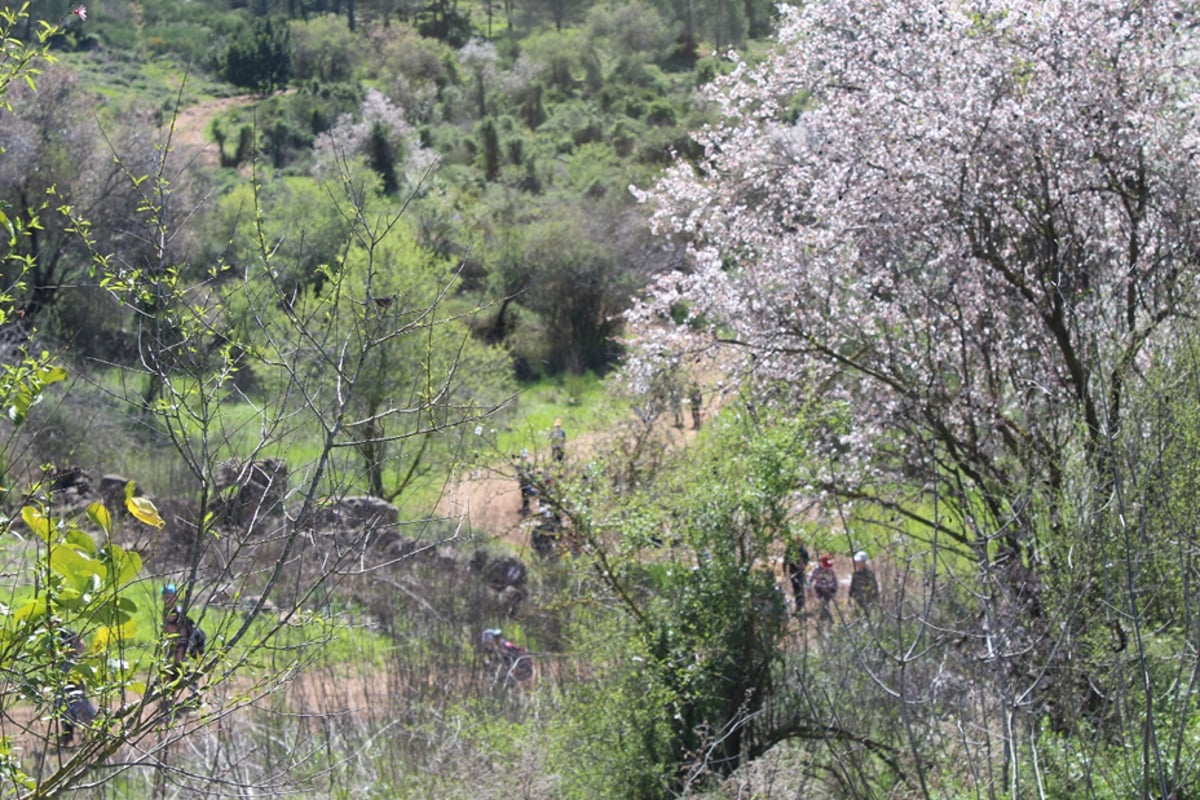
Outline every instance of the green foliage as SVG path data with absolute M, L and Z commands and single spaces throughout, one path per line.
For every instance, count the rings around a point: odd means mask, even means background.
M 579 619 L 578 643 L 598 669 L 594 680 L 579 688 L 581 703 L 569 717 L 567 741 L 592 740 L 591 751 L 607 768 L 595 772 L 584 766 L 571 772 L 580 797 L 597 788 L 594 781 L 620 774 L 625 782 L 613 797 L 671 797 L 702 773 L 729 774 L 755 738 L 755 720 L 773 698 L 780 669 L 780 646 L 786 625 L 786 605 L 771 572 L 761 567 L 789 524 L 791 491 L 797 463 L 792 436 L 785 427 L 774 433 L 752 428 L 747 416 L 716 429 L 711 440 L 693 446 L 685 461 L 671 462 L 627 496 L 589 496 L 585 503 L 567 491 L 576 529 L 582 529 L 590 554 L 578 566 L 597 570 L 626 616 L 620 623 L 599 621 L 586 614 Z
M 454 48 L 462 47 L 469 41 L 473 33 L 471 24 L 469 11 L 461 10 L 457 3 L 449 0 L 434 0 L 415 14 L 415 23 L 418 32 L 423 36 L 440 41 Z
M 299 82 L 315 80 L 325 83 L 347 82 L 354 77 L 362 55 L 360 39 L 351 32 L 343 18 L 332 14 L 313 17 L 304 21 L 293 20 L 289 23 L 293 77 Z
M 655 758 L 669 752 L 673 729 L 668 713 L 676 697 L 661 681 L 629 627 L 613 616 L 594 618 L 582 617 L 574 638 L 580 650 L 587 653 L 593 674 L 573 684 L 563 703 L 561 727 L 551 730 L 553 762 L 561 765 L 564 798 L 579 800 L 601 796 L 616 798 L 669 798 L 673 767 Z M 577 758 L 582 744 L 587 743 L 588 759 Z
M 321 319 L 328 334 L 357 339 L 352 364 L 341 377 L 356 388 L 344 434 L 361 458 L 371 494 L 392 499 L 404 491 L 415 472 L 424 470 L 448 429 L 500 403 L 509 393 L 507 360 L 502 351 L 482 345 L 469 334 L 470 310 L 451 301 L 456 281 L 452 265 L 422 250 L 411 231 L 401 220 L 375 216 L 367 232 L 357 227 L 336 258 L 313 263 L 308 274 L 313 282 L 297 285 L 290 309 L 263 309 L 254 297 L 273 294 L 281 275 L 254 269 L 257 280 L 247 288 L 239 287 L 230 303 L 246 310 L 246 333 L 280 368 L 261 376 L 270 392 L 283 392 L 294 378 L 292 367 L 306 374 L 318 374 L 325 366 L 326 353 L 294 337 L 295 319 Z M 361 219 L 368 209 L 347 198 L 356 213 L 331 213 L 314 217 L 334 221 Z M 312 199 L 329 198 L 316 189 Z
M 39 357 L 24 356 L 18 363 L 0 366 L 0 405 L 9 421 L 15 426 L 21 425 L 34 404 L 40 401 L 46 388 L 65 379 L 66 371 L 53 360 L 49 353 L 43 352 Z
M 210 241 L 221 245 L 222 249 L 211 254 L 242 270 L 260 264 L 261 241 L 278 242 L 275 252 L 281 268 L 272 278 L 288 293 L 320 287 L 326 281 L 322 266 L 339 263 L 349 243 L 353 217 L 344 197 L 333 191 L 328 184 L 307 178 L 290 178 L 272 183 L 259 189 L 246 185 L 238 186 L 220 199 L 216 212 L 208 221 L 211 228 Z
M 291 76 L 290 30 L 285 26 L 271 21 L 270 17 L 255 18 L 228 46 L 223 57 L 221 73 L 223 78 L 234 85 L 265 93 L 286 85 Z
M 158 25 L 148 26 L 143 30 L 141 40 L 148 51 L 156 57 L 175 56 L 185 63 L 191 63 L 204 70 L 214 74 L 220 72 L 222 67 L 221 50 L 213 47 L 215 32 L 208 22 L 191 22 L 174 19 L 164 21 Z

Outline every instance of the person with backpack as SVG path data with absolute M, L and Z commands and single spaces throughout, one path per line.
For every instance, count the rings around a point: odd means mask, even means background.
M 551 555 L 555 552 L 562 526 L 562 519 L 561 514 L 550 507 L 544 507 L 539 510 L 540 519 L 531 533 L 531 545 L 534 551 L 540 556 L 546 557 Z
M 164 683 L 181 689 L 184 681 L 196 700 L 200 695 L 195 685 L 197 669 L 189 662 L 198 661 L 205 653 L 207 635 L 192 619 L 179 603 L 178 589 L 174 583 L 167 583 L 161 588 L 164 607 L 163 626 L 163 650 L 167 660 L 163 673 Z
M 483 630 L 481 642 L 486 655 L 486 663 L 497 670 L 497 682 L 503 681 L 507 683 L 529 680 L 533 673 L 533 662 L 532 657 L 527 650 L 504 638 L 500 629 L 492 628 Z
M 517 477 L 520 489 L 521 505 L 519 512 L 523 518 L 531 512 L 531 501 L 537 498 L 538 492 L 535 482 L 533 467 L 528 450 L 522 450 L 520 456 L 516 461 Z
M 810 555 L 801 537 L 797 536 L 788 541 L 784 556 L 785 568 L 789 577 L 794 598 L 795 616 L 799 617 L 803 615 L 805 608 L 806 586 L 810 561 Z
M 860 550 L 854 554 L 853 559 L 854 570 L 852 574 L 849 589 L 849 596 L 859 610 L 865 615 L 878 600 L 880 592 L 878 582 L 874 573 L 868 565 L 868 556 L 866 552 Z
M 820 557 L 819 563 L 812 572 L 809 579 L 809 586 L 820 603 L 820 610 L 818 614 L 818 626 L 829 625 L 833 624 L 833 618 L 830 608 L 830 604 L 835 598 L 838 587 L 838 580 L 833 568 L 832 555 L 825 554 Z
M 550 443 L 553 459 L 559 463 L 563 462 L 565 457 L 566 435 L 559 417 L 554 420 L 553 426 L 549 435 Z
M 57 744 L 59 748 L 69 747 L 73 745 L 76 729 L 81 726 L 88 727 L 97 716 L 97 710 L 88 697 L 82 680 L 75 672 L 78 659 L 82 657 L 85 651 L 83 640 L 77 632 L 63 627 L 58 633 L 61 657 L 60 669 L 66 677 L 58 694 L 56 703 L 58 715 L 59 729 Z

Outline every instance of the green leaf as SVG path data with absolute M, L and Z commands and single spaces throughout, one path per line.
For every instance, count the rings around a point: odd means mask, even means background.
M 97 549 L 95 542 L 91 536 L 80 530 L 72 528 L 68 530 L 65 536 L 65 542 L 73 546 L 91 557 L 96 557 Z
M 135 552 L 126 550 L 114 544 L 110 543 L 104 547 L 101 553 L 101 558 L 112 567 L 112 579 L 118 587 L 127 584 L 133 580 L 141 570 L 143 565 L 140 555 Z
M 99 527 L 103 530 L 107 537 L 111 532 L 111 516 L 105 505 L 99 501 L 95 501 L 87 506 L 86 512 L 89 518 Z
M 15 610 L 12 615 L 12 619 L 19 624 L 33 622 L 48 615 L 48 598 L 44 596 L 36 596 Z
M 97 590 L 109 572 L 102 562 L 79 552 L 73 545 L 59 544 L 51 548 L 50 567 L 69 582 L 70 586 L 80 593 Z
M 118 600 L 114 602 L 110 600 L 98 604 L 94 603 L 89 609 L 90 619 L 102 625 L 113 626 L 123 626 L 133 621 L 138 606 L 129 602 L 123 603 Z

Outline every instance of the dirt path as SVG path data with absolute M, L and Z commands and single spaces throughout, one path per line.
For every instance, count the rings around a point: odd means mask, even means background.
M 217 144 L 208 139 L 208 127 L 212 119 L 234 109 L 250 106 L 265 99 L 258 95 L 242 95 L 232 97 L 218 98 L 188 106 L 179 110 L 173 120 L 172 142 L 176 148 L 182 150 L 199 164 L 210 167 L 220 167 L 220 154 Z
M 533 556 L 529 538 L 536 518 L 534 514 L 523 518 L 520 513 L 521 498 L 514 465 L 503 463 L 476 470 L 463 477 L 444 494 L 438 509 L 440 514 L 464 519 L 473 529 L 489 533 L 493 539 L 504 543 L 518 557 L 529 561 Z M 560 469 L 551 458 L 548 436 L 541 450 L 531 453 L 536 467 L 545 470 L 553 478 L 559 469 L 569 472 L 581 468 L 598 452 L 612 452 L 615 437 L 625 435 L 618 426 L 614 429 L 595 432 L 568 439 L 566 459 Z M 697 436 L 689 417 L 683 429 L 674 428 L 669 411 L 656 420 L 654 435 L 670 449 L 685 447 Z M 837 603 L 844 613 L 852 613 L 848 592 L 853 565 L 849 554 L 834 552 L 832 556 L 839 584 Z M 768 565 L 775 574 L 777 584 L 787 597 L 788 607 L 792 608 L 791 584 L 783 562 L 783 541 Z M 706 403 L 702 418 L 707 423 L 719 409 L 722 397 L 717 397 Z M 815 629 L 815 620 L 809 619 L 798 624 L 799 630 Z M 811 611 L 817 608 L 817 599 L 809 595 L 807 608 Z M 881 583 L 880 562 L 873 563 Z M 814 566 L 820 553 L 814 549 L 812 556 Z
M 529 545 L 529 530 L 533 517 L 521 518 L 521 497 L 514 464 L 502 463 L 477 470 L 463 477 L 445 493 L 437 510 L 442 515 L 463 518 L 472 527 L 505 542 L 521 556 Z M 565 458 L 560 466 L 551 459 L 548 437 L 544 447 L 531 454 L 536 468 L 545 470 L 551 479 L 581 468 L 599 452 L 611 452 L 614 446 L 613 437 L 622 436 L 621 432 L 606 430 L 573 437 L 569 430 Z M 675 428 L 667 413 L 656 421 L 654 435 L 671 449 L 687 446 L 697 435 L 689 424 L 682 428 Z M 704 408 L 703 420 L 709 420 L 716 409 L 715 404 Z

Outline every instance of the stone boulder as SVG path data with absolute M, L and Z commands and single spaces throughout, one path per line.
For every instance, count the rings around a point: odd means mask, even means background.
M 289 473 L 287 464 L 282 458 L 246 461 L 234 459 L 227 460 L 216 466 L 213 476 L 215 488 L 222 497 L 220 505 L 222 518 L 232 524 L 241 527 L 247 526 L 256 520 L 276 516 L 282 513 L 287 492 Z

